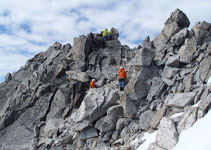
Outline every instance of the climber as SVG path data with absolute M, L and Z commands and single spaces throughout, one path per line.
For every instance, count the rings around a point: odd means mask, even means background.
M 120 91 L 124 91 L 125 81 L 126 76 L 126 72 L 124 68 L 121 66 L 119 71 L 118 74 L 120 87 Z
M 111 37 L 110 32 L 109 33 L 107 29 L 105 29 L 105 30 L 101 32 L 103 36 L 104 40 L 104 42 L 105 44 L 107 40 L 108 41 L 110 38 Z
M 91 83 L 90 81 L 89 89 L 94 88 L 95 88 L 95 79 L 92 79 Z

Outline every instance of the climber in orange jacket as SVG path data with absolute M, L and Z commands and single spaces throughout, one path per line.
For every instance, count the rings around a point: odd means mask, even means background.
M 118 74 L 120 87 L 120 91 L 124 91 L 125 83 L 126 76 L 126 72 L 124 68 L 121 66 L 119 71 Z
M 95 79 L 92 79 L 91 83 L 90 81 L 89 89 L 94 88 L 95 88 Z

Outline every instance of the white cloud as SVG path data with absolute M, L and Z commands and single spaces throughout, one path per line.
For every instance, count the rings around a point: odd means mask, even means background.
M 201 1 L 195 0 L 179 0 L 175 1 L 171 0 L 106 0 L 39 0 L 6 0 L 4 1 L 0 1 L 0 25 L 6 26 L 10 34 L 0 34 L 0 51 L 6 51 L 7 53 L 14 54 L 12 53 L 20 54 L 20 50 L 26 50 L 30 53 L 37 53 L 41 51 L 45 51 L 47 47 L 56 41 L 64 43 L 72 43 L 73 38 L 82 34 L 87 34 L 93 31 L 99 32 L 105 28 L 109 28 L 114 27 L 118 29 L 121 34 L 120 35 L 121 43 L 133 46 L 137 44 L 142 44 L 136 42 L 142 40 L 149 35 L 152 39 L 163 29 L 165 20 L 169 17 L 171 12 L 178 8 L 184 11 L 190 20 L 192 27 L 196 21 L 201 21 L 205 20 L 211 22 L 210 10 L 211 6 L 210 0 L 205 0 Z M 17 65 L 13 66 L 12 62 L 3 63 L 3 59 L 0 59 L 1 66 L 0 68 L 0 72 L 14 71 L 20 68 Z M 27 24 L 30 28 L 31 32 L 28 33 L 19 27 L 22 24 Z M 23 54 L 17 56 L 26 62 L 27 57 Z M 7 55 L 0 54 L 0 58 L 6 57 L 10 60 L 11 55 L 5 56 Z M 37 43 L 43 43 L 40 45 Z

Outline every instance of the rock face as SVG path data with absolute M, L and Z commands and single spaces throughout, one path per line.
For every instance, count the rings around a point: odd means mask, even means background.
M 174 123 L 171 119 L 164 117 L 161 121 L 160 126 L 157 133 L 156 137 L 156 141 L 158 145 L 165 149 L 169 150 L 173 149 L 174 146 L 176 146 L 178 139 L 178 134 Z
M 159 50 L 164 48 L 169 39 L 177 33 L 184 28 L 189 26 L 190 24 L 189 19 L 187 17 L 181 10 L 177 9 L 176 9 L 167 20 L 165 23 L 165 26 L 160 35 L 157 36 L 153 42 L 154 46 Z
M 188 129 L 199 119 L 205 116 L 210 109 L 211 101 L 211 88 L 209 81 L 211 74 L 211 25 L 205 21 L 199 22 L 189 31 L 188 27 L 190 23 L 186 15 L 181 10 L 176 9 L 167 20 L 162 31 L 154 40 L 150 40 L 149 36 L 136 48 L 131 49 L 126 45 L 122 45 L 118 38 L 120 36 L 118 30 L 114 28 L 111 29 L 112 38 L 105 43 L 101 34 L 92 33 L 74 38 L 73 46 L 56 42 L 45 51 L 36 55 L 31 59 L 27 61 L 26 65 L 16 72 L 12 74 L 8 73 L 5 77 L 6 81 L 0 84 L 0 149 L 25 150 L 60 150 L 64 149 L 71 150 L 80 150 L 89 149 L 93 150 L 138 149 L 139 145 L 145 143 L 143 138 L 144 133 L 149 132 L 157 131 L 156 141 L 152 142 L 148 149 L 153 150 L 172 150 L 177 143 L 179 134 L 184 130 Z M 127 75 L 124 92 L 119 90 L 118 76 L 117 74 L 120 66 L 124 66 L 127 71 Z M 89 90 L 89 84 L 92 79 L 96 79 L 95 85 L 97 87 Z M 179 116 L 176 113 L 182 112 Z M 173 116 L 175 113 L 177 117 Z
M 154 58 L 154 54 L 153 50 L 147 49 L 148 48 L 144 48 L 140 50 L 139 51 L 134 59 L 132 63 L 133 66 L 150 66 L 152 61 L 153 56 Z
M 170 94 L 168 98 L 167 96 L 166 105 L 171 106 L 180 107 L 184 107 L 191 103 L 193 101 L 196 94 L 195 92 L 191 92 L 187 93 L 179 93 L 171 96 Z

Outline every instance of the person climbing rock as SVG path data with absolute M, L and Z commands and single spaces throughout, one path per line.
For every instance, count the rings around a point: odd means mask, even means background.
M 103 36 L 104 40 L 104 43 L 107 43 L 105 42 L 109 40 L 111 36 L 110 31 L 109 33 L 107 29 L 105 29 L 105 30 L 101 32 Z
M 118 74 L 120 87 L 120 91 L 124 91 L 125 83 L 126 76 L 126 72 L 124 68 L 121 66 L 119 71 Z
M 92 79 L 91 83 L 90 81 L 89 89 L 94 88 L 95 88 L 95 79 Z

